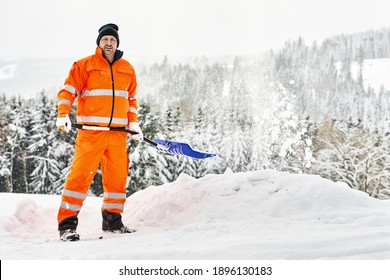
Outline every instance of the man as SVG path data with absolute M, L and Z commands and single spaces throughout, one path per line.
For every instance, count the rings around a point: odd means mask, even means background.
M 77 124 L 107 127 L 125 127 L 138 133 L 130 136 L 133 140 L 142 141 L 143 135 L 137 121 L 136 78 L 133 66 L 127 61 L 122 58 L 123 52 L 117 49 L 119 43 L 118 26 L 112 23 L 101 26 L 96 42 L 97 46 L 95 54 L 82 59 L 74 63 L 64 86 L 58 94 L 58 115 L 56 124 L 58 128 L 67 132 L 71 129 L 69 114 L 73 103 L 77 96 Z M 79 130 L 75 144 L 75 152 L 70 172 L 67 177 L 58 214 L 58 229 L 60 233 L 60 239 L 64 241 L 77 241 L 80 237 L 76 231 L 78 223 L 78 214 L 87 195 L 88 190 L 99 165 L 101 165 L 104 195 L 102 209 L 102 230 L 120 233 L 128 233 L 133 232 L 123 224 L 121 218 L 126 198 L 126 185 L 129 163 L 126 140 L 127 134 L 123 132 L 92 130 L 87 130 Z

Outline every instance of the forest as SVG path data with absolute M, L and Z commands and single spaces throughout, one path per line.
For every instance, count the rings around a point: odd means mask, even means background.
M 256 57 L 237 56 L 231 59 L 192 58 L 185 62 L 171 62 L 167 56 L 160 62 L 136 67 L 138 84 L 139 120 L 145 136 L 151 139 L 157 138 L 190 143 L 194 149 L 217 153 L 216 157 L 203 160 L 161 153 L 144 143 L 128 142 L 131 164 L 128 175 L 127 195 L 152 185 L 156 186 L 173 181 L 182 173 L 198 178 L 211 174 L 220 174 L 226 172 L 242 172 L 263 169 L 272 169 L 294 173 L 315 174 L 334 181 L 341 181 L 376 198 L 387 200 L 390 196 L 390 130 L 389 126 L 390 92 L 383 87 L 378 91 L 364 84 L 364 64 L 367 59 L 390 58 L 390 29 L 385 28 L 353 34 L 342 34 L 327 39 L 320 43 L 306 44 L 303 38 L 286 42 L 282 49 L 269 51 Z M 0 192 L 60 194 L 71 164 L 77 130 L 65 133 L 56 128 L 57 100 L 51 98 L 43 88 L 37 98 L 27 99 L 2 93 L 0 102 Z M 90 189 L 90 195 L 100 196 L 102 192 L 100 169 L 98 170 Z M 75 107 L 70 118 L 75 121 Z

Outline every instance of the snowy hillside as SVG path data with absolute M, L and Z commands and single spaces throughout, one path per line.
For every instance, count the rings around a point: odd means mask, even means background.
M 20 95 L 25 98 L 35 98 L 37 94 L 43 89 L 52 96 L 55 97 L 65 80 L 74 61 L 82 57 L 76 58 L 48 58 L 40 59 L 36 58 L 32 59 L 24 59 L 4 60 L 0 59 L 0 93 L 5 93 L 9 95 Z M 138 67 L 140 67 L 144 64 L 151 64 L 162 60 L 162 56 L 149 56 L 143 55 L 130 60 Z
M 373 199 L 365 193 L 350 189 L 345 183 L 335 183 L 313 175 L 297 175 L 269 170 L 253 172 L 217 175 L 208 175 L 198 180 L 183 174 L 174 182 L 160 186 L 152 186 L 129 197 L 125 206 L 124 223 L 130 227 L 138 229 L 136 233 L 128 235 L 103 234 L 100 229 L 100 198 L 88 197 L 80 214 L 79 231 L 82 241 L 75 243 L 65 243 L 58 240 L 56 216 L 61 196 L 35 195 L 0 193 L 1 214 L 0 219 L 0 256 L 1 260 L 64 259 L 122 260 L 126 259 L 149 260 L 186 260 L 203 259 L 207 260 L 258 259 L 274 260 L 341 259 L 390 259 L 390 202 Z
M 58 58 L 53 59 L 30 59 L 8 60 L 0 60 L 0 93 L 13 94 L 20 95 L 27 98 L 35 97 L 37 93 L 44 89 L 51 95 L 54 96 L 62 85 L 73 62 L 70 58 Z M 388 78 L 390 75 L 390 59 L 386 58 L 380 59 L 365 59 L 363 67 L 364 87 L 372 86 L 377 91 L 383 85 L 385 89 L 390 89 L 390 83 Z M 131 60 L 140 72 L 144 64 L 151 64 L 156 62 L 161 62 L 161 57 L 151 57 L 143 56 L 140 58 L 132 56 Z M 358 64 L 354 61 L 351 65 L 351 72 L 356 80 L 358 73 Z M 223 61 L 231 63 L 234 59 L 231 57 L 219 57 L 214 59 L 220 62 Z M 169 57 L 170 63 L 176 59 Z M 247 63 L 251 60 L 250 57 L 246 57 Z M 209 58 L 211 64 L 214 58 Z M 259 58 L 254 56 L 253 61 Z M 183 62 L 184 59 L 178 61 Z
M 383 88 L 389 90 L 390 88 L 390 81 L 388 78 L 390 75 L 390 58 L 383 58 L 379 59 L 368 59 L 364 60 L 363 67 L 363 83 L 365 88 L 372 87 L 378 93 L 380 89 L 383 85 Z M 357 79 L 358 77 L 359 66 L 357 62 L 353 62 L 351 66 L 351 71 L 354 78 Z
M 50 59 L 29 59 L 7 60 L 0 60 L 0 93 L 5 93 L 9 95 L 19 95 L 25 98 L 35 98 L 40 91 L 44 90 L 52 96 L 56 96 L 59 89 L 63 84 L 64 81 L 73 62 L 71 59 L 63 58 L 54 58 Z

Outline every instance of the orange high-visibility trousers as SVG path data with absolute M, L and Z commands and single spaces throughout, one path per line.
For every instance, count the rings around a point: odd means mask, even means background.
M 79 130 L 76 140 L 75 147 L 75 152 L 71 168 L 66 180 L 62 196 L 62 199 L 58 214 L 58 223 L 70 217 L 76 216 L 80 211 L 99 164 L 101 164 L 102 172 L 103 189 L 104 193 L 102 209 L 117 213 L 122 213 L 126 199 L 126 186 L 129 164 L 129 160 L 127 150 L 126 133 L 122 132 L 105 131 Z

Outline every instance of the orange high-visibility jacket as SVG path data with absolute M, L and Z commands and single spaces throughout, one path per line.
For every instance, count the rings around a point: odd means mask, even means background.
M 77 96 L 77 123 L 82 124 L 116 127 L 122 127 L 126 126 L 131 122 L 137 122 L 137 101 L 135 97 L 137 84 L 135 72 L 133 66 L 127 61 L 121 58 L 115 61 L 112 65 L 103 57 L 101 48 L 97 47 L 95 54 L 82 59 L 74 63 L 72 67 L 63 87 L 58 94 L 58 115 L 63 116 L 70 113 L 71 107 Z

